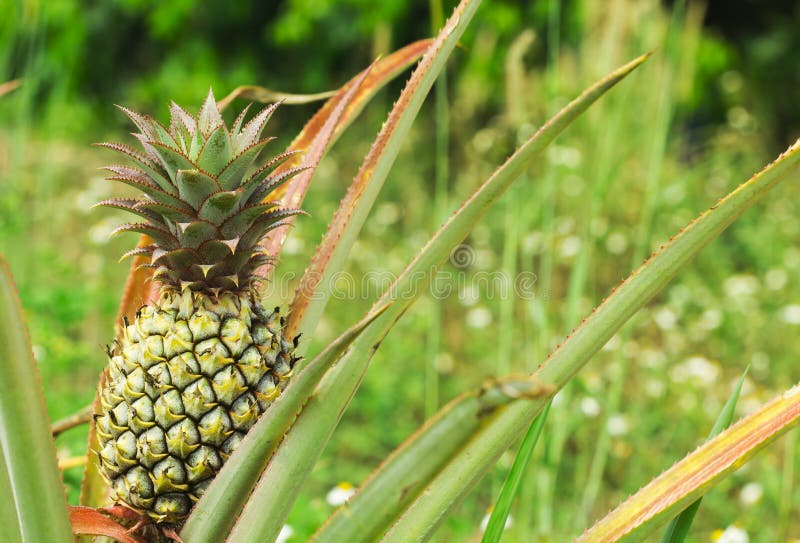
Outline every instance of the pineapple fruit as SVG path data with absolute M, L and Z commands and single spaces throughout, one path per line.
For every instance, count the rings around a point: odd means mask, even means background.
M 144 194 L 140 199 L 110 199 L 97 204 L 124 209 L 144 218 L 143 222 L 122 225 L 116 231 L 146 233 L 154 242 L 126 254 L 147 256 L 160 289 L 158 302 L 141 307 L 132 323 L 125 321 L 121 334 L 108 349 L 109 363 L 100 393 L 101 412 L 95 415 L 101 470 L 117 499 L 160 523 L 180 523 L 242 438 L 286 386 L 296 361 L 297 338 L 285 338 L 278 309 L 270 311 L 261 306 L 256 296 L 257 272 L 270 258 L 259 250 L 263 236 L 300 211 L 283 209 L 268 197 L 280 185 L 302 169 L 298 167 L 274 174 L 274 168 L 294 153 L 282 153 L 251 173 L 253 163 L 270 139 L 261 139 L 261 132 L 277 106 L 268 106 L 245 124 L 246 109 L 228 131 L 213 96 L 210 92 L 196 119 L 173 103 L 169 128 L 155 120 L 122 108 L 138 127 L 143 153 L 121 144 L 100 144 L 129 156 L 137 166 L 110 166 L 111 178 L 133 186 Z

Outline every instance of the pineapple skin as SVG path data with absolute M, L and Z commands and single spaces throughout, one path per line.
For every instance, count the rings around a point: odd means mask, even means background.
M 248 293 L 225 292 L 215 296 L 187 289 L 181 292 L 167 288 L 157 304 L 143 306 L 118 340 L 108 350 L 109 361 L 104 385 L 99 392 L 101 411 L 95 418 L 101 470 L 117 499 L 160 523 L 180 523 L 249 429 L 282 391 L 291 375 L 295 360 L 296 339 L 290 342 L 283 335 L 283 322 L 277 310 L 267 311 Z

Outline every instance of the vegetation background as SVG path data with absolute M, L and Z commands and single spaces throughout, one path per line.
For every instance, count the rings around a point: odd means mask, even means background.
M 653 0 L 486 1 L 453 57 L 446 79 L 419 118 L 355 251 L 341 293 L 354 284 L 354 293 L 333 302 L 314 342 L 329 340 L 360 316 L 378 294 L 375 272 L 396 273 L 454 206 L 527 134 L 590 81 L 643 51 L 656 49 L 656 56 L 566 133 L 476 230 L 447 269 L 455 287 L 449 296 L 423 298 L 379 349 L 372 368 L 290 519 L 295 541 L 304 541 L 331 511 L 325 493 L 340 481 L 357 485 L 374 465 L 451 397 L 497 374 L 530 371 L 609 290 L 671 234 L 800 136 L 800 5 L 794 1 L 660 2 Z M 22 86 L 0 100 L 0 251 L 7 256 L 19 285 L 53 420 L 75 412 L 91 401 L 128 269 L 117 257 L 136 242 L 130 236 L 108 240 L 109 231 L 127 220 L 124 214 L 91 208 L 114 190 L 97 168 L 113 160 L 107 152 L 89 147 L 93 141 L 130 141 L 126 119 L 111 104 L 118 103 L 165 119 L 169 99 L 196 109 L 211 85 L 219 98 L 243 83 L 289 92 L 312 93 L 338 87 L 377 56 L 428 35 L 452 6 L 450 1 L 290 0 L 286 1 L 0 0 L 0 82 L 22 77 Z M 565 541 L 698 444 L 707 433 L 735 381 L 750 366 L 738 412 L 743 415 L 798 380 L 800 316 L 800 210 L 796 186 L 785 185 L 708 248 L 671 287 L 635 319 L 557 399 L 514 509 L 508 541 Z M 792 432 L 710 493 L 695 524 L 691 541 L 709 541 L 734 524 L 756 542 L 800 540 L 797 434 Z M 298 221 L 279 267 L 280 280 L 290 285 L 306 262 L 402 83 L 402 78 L 377 97 L 320 166 L 305 206 L 312 216 Z M 510 451 L 440 532 L 441 541 L 474 541 L 514 456 Z M 282 150 L 317 105 L 283 106 L 270 127 Z M 59 455 L 68 459 L 85 451 L 85 432 L 77 428 L 58 438 Z M 536 277 L 524 296 L 501 293 L 502 278 Z M 64 471 L 71 499 L 75 502 L 81 467 Z

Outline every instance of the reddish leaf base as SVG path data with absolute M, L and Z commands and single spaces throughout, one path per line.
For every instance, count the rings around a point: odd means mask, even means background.
M 161 527 L 152 522 L 150 518 L 122 505 L 113 506 L 96 509 L 80 506 L 69 507 L 72 530 L 75 535 L 97 535 L 110 537 L 115 539 L 120 543 L 137 543 L 160 542 L 170 540 L 183 543 L 173 527 Z

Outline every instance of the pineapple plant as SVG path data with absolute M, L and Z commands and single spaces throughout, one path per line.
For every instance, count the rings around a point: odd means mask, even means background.
M 0 356 L 8 365 L 0 386 L 0 466 L 1 519 L 10 541 L 70 541 L 74 536 L 106 535 L 124 543 L 180 538 L 184 543 L 275 541 L 298 494 L 359 385 L 380 342 L 420 294 L 420 277 L 427 279 L 535 157 L 592 104 L 646 60 L 640 56 L 589 87 L 528 138 L 431 238 L 370 312 L 326 347 L 300 361 L 306 345 L 295 338 L 312 334 L 330 294 L 329 278 L 341 268 L 417 111 L 480 3 L 463 0 L 437 37 L 413 45 L 378 62 L 344 86 L 309 123 L 289 149 L 306 149 L 303 159 L 289 151 L 251 173 L 248 169 L 264 143 L 259 134 L 274 108 L 267 108 L 246 125 L 242 114 L 228 131 L 211 95 L 195 119 L 174 105 L 170 128 L 130 111 L 145 153 L 110 144 L 139 163 L 136 168 L 112 166 L 112 176 L 143 191 L 144 199 L 103 202 L 137 214 L 146 221 L 119 229 L 143 233 L 122 304 L 120 326 L 98 391 L 80 507 L 66 506 L 53 445 L 20 306 L 4 262 L 0 270 Z M 571 380 L 624 323 L 658 293 L 700 250 L 800 164 L 800 145 L 796 144 L 676 235 L 617 288 L 531 375 L 501 377 L 454 399 L 388 457 L 313 537 L 316 542 L 382 541 L 400 543 L 429 540 L 448 513 L 530 425 L 525 449 L 533 448 L 554 394 Z M 295 216 L 316 164 L 373 90 L 421 55 L 421 61 L 391 112 L 315 254 L 289 308 L 287 321 L 260 306 L 257 291 L 263 267 L 279 254 L 287 223 Z M 624 503 L 579 539 L 594 542 L 640 539 L 670 519 L 800 420 L 800 394 L 795 387 L 703 445 Z M 141 528 L 147 517 L 155 521 L 156 531 Z M 116 499 L 134 509 L 108 507 Z
M 229 131 L 223 120 L 211 91 L 196 118 L 174 103 L 168 129 L 153 119 L 122 108 L 138 127 L 144 154 L 120 144 L 103 144 L 132 158 L 137 166 L 110 166 L 111 178 L 130 185 L 145 193 L 142 199 L 109 199 L 98 204 L 131 211 L 145 221 L 121 226 L 115 232 L 137 232 L 147 234 L 154 243 L 130 251 L 127 256 L 147 256 L 153 280 L 160 285 L 156 302 L 142 306 L 108 349 L 109 364 L 99 394 L 101 410 L 95 417 L 101 470 L 117 499 L 160 522 L 180 522 L 242 438 L 286 386 L 296 361 L 297 337 L 286 338 L 279 309 L 266 310 L 257 298 L 258 270 L 268 263 L 268 256 L 259 248 L 262 237 L 298 211 L 283 209 L 268 195 L 303 169 L 297 167 L 273 176 L 273 169 L 295 152 L 284 152 L 251 172 L 252 163 L 269 141 L 260 137 L 276 106 L 268 106 L 245 124 L 246 108 Z

